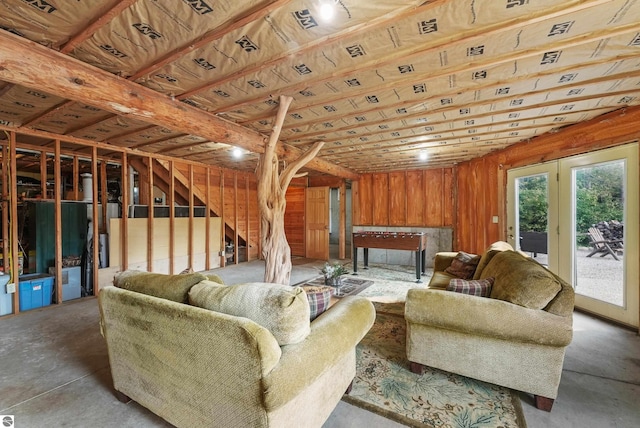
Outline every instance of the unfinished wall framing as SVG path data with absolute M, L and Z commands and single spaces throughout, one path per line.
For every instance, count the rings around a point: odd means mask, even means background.
M 17 259 L 9 256 L 19 252 L 17 223 L 18 213 L 11 213 L 19 204 L 30 201 L 51 201 L 55 207 L 55 258 L 56 298 L 53 303 L 61 303 L 61 291 L 62 263 L 61 243 L 62 203 L 88 204 L 88 219 L 95 219 L 87 233 L 96 236 L 109 232 L 110 244 L 110 267 L 99 268 L 99 246 L 93 246 L 90 250 L 92 262 L 93 294 L 97 294 L 100 288 L 111 283 L 114 272 L 126 269 L 138 269 L 167 273 L 177 273 L 185 269 L 204 270 L 225 265 L 224 244 L 228 239 L 244 248 L 241 261 L 259 258 L 259 224 L 255 178 L 249 173 L 221 169 L 198 163 L 174 159 L 163 155 L 140 156 L 138 152 L 81 139 L 26 129 L 13 130 L 2 126 L 7 138 L 1 140 L 3 189 L 2 215 L 7 221 L 3 223 L 3 237 L 10 237 L 11 246 L 3 246 L 3 263 L 8 271 L 17 272 Z M 176 218 L 172 209 L 169 218 L 156 218 L 151 208 L 149 218 L 129 218 L 129 209 L 121 210 L 120 218 L 107 219 L 107 178 L 117 174 L 121 184 L 121 199 L 128 206 L 133 197 L 130 186 L 134 170 L 137 175 L 140 203 L 155 208 L 154 193 L 160 191 L 166 193 L 168 203 L 190 207 L 188 217 Z M 25 154 L 40 157 L 29 168 L 28 176 L 39 182 L 37 198 L 30 198 L 18 193 L 16 183 L 26 167 Z M 84 171 L 92 174 L 91 202 L 86 201 L 87 189 L 81 189 L 81 175 Z M 12 295 L 13 313 L 19 313 L 19 293 Z M 205 206 L 202 217 L 195 217 L 193 209 Z M 11 279 L 19 285 L 19 276 Z M 43 144 L 42 138 L 52 142 Z

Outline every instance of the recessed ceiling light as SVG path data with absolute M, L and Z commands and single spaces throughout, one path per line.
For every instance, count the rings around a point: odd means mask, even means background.
M 428 153 L 425 151 L 421 151 L 419 154 L 419 159 L 423 161 L 426 161 L 428 158 Z
M 331 21 L 335 14 L 335 6 L 336 2 L 333 0 L 320 0 L 320 4 L 319 9 L 320 18 L 324 21 Z
M 242 151 L 241 149 L 236 147 L 236 148 L 233 149 L 232 154 L 234 158 L 241 158 L 242 156 Z

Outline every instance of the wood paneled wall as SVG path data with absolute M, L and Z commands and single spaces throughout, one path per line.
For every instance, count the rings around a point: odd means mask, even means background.
M 452 226 L 454 221 L 454 201 L 455 195 L 454 172 L 452 168 L 439 169 L 404 171 L 385 173 L 363 174 L 358 181 L 352 183 L 353 225 L 394 226 L 419 227 L 435 227 Z
M 286 195 L 286 199 L 287 203 L 285 215 L 285 233 L 291 249 L 292 256 L 299 256 L 304 257 L 306 253 L 305 240 L 305 187 L 288 187 Z

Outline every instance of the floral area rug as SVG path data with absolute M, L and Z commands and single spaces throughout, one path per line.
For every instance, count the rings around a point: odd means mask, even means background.
M 487 427 L 522 428 L 526 425 L 517 393 L 505 388 L 435 369 L 427 369 L 423 376 L 410 372 L 405 347 L 406 325 L 403 316 L 403 302 L 396 302 L 389 305 L 376 303 L 377 317 L 373 327 L 357 347 L 357 370 L 351 393 L 343 397 L 344 401 L 412 427 L 479 428 Z

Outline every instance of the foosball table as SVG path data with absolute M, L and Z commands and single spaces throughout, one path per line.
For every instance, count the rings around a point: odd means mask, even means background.
M 416 266 L 416 274 L 417 282 L 421 283 L 421 276 L 425 271 L 426 243 L 426 232 L 388 232 L 362 231 L 352 233 L 353 257 L 353 265 L 354 275 L 357 275 L 358 261 L 358 248 L 363 248 L 364 258 L 364 269 L 368 269 L 368 250 L 371 248 L 380 249 L 407 250 L 415 252 Z

